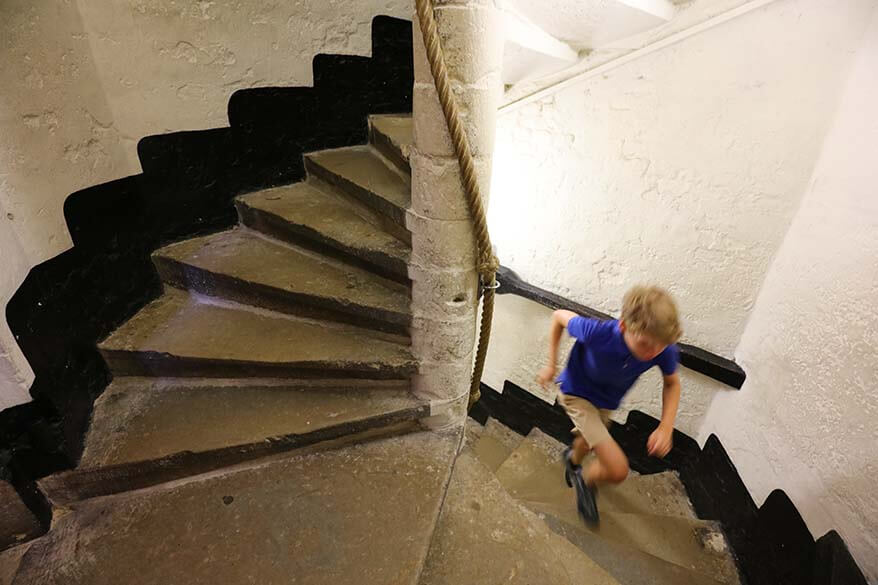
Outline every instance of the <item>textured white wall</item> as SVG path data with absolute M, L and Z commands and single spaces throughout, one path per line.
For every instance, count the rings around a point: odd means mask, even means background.
M 28 268 L 24 253 L 21 249 L 1 200 L 0 202 L 0 274 L 0 290 L 6 291 L 0 298 L 0 308 L 3 312 L 2 326 L 0 326 L 0 410 L 25 402 L 29 400 L 28 389 L 32 381 L 30 370 L 11 333 L 5 325 L 5 307 L 12 290 L 26 273 Z
M 548 402 L 555 402 L 556 390 L 544 391 L 536 381 L 536 376 L 547 360 L 549 327 L 552 310 L 530 300 L 513 295 L 498 295 L 496 299 L 491 338 L 482 381 L 497 391 L 502 391 L 504 381 L 508 380 Z M 731 388 L 686 368 L 681 368 L 682 394 L 675 427 L 691 436 L 697 436 L 711 400 L 718 393 L 735 393 Z M 613 416 L 614 420 L 624 422 L 629 410 L 640 410 L 657 418 L 661 418 L 662 380 L 659 369 L 653 368 L 637 382 Z M 565 334 L 559 349 L 559 373 L 564 366 L 573 343 L 571 338 Z
M 0 325 L 0 409 L 26 399 L 32 376 L 5 323 L 6 303 L 31 267 L 71 246 L 61 211 L 65 197 L 80 189 L 141 171 L 135 150 L 137 141 L 146 135 L 227 125 L 226 108 L 229 96 L 238 88 L 263 85 L 311 85 L 311 59 L 318 52 L 369 55 L 371 48 L 371 21 L 378 13 L 411 19 L 412 0 L 311 0 L 232 2 L 161 0 L 5 0 L 0 5 L 0 158 L 0 305 L 5 310 Z
M 209 128 L 227 125 L 226 108 L 230 94 L 240 88 L 271 85 L 294 86 L 312 84 L 311 58 L 318 52 L 364 55 L 371 53 L 371 18 L 381 14 L 411 19 L 413 10 L 412 0 L 262 0 L 257 2 L 238 0 L 230 2 L 163 0 L 77 0 L 95 63 L 118 130 L 128 141 L 126 150 L 133 168 L 139 168 L 134 148 L 139 137 L 152 133 Z
M 873 0 L 828 3 L 821 0 L 779 0 L 774 3 L 527 106 L 499 118 L 489 223 L 501 260 L 528 281 L 609 313 L 617 312 L 625 289 L 637 281 L 652 281 L 666 286 L 677 296 L 685 321 L 687 340 L 731 358 L 766 271 L 797 208 L 835 108 L 852 55 L 862 35 Z
M 878 8 L 858 55 L 836 118 L 798 212 L 765 280 L 736 354 L 749 376 L 740 394 L 716 396 L 702 431 L 702 439 L 712 432 L 720 437 L 754 497 L 761 502 L 775 486 L 786 490 L 817 537 L 834 527 L 841 533 L 873 583 L 878 581 L 878 491 L 874 488 L 878 467 L 878 288 L 878 115 Z
M 6 325 L 4 307 L 32 266 L 66 249 L 70 244 L 62 213 L 63 200 L 68 193 L 133 172 L 127 165 L 89 48 L 82 21 L 75 4 L 49 1 L 10 0 L 0 3 L 0 96 L 0 262 L 0 308 L 4 309 L 0 323 L 0 409 L 27 400 L 32 374 Z

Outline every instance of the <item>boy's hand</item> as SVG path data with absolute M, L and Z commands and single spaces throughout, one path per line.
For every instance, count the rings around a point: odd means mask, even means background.
M 554 382 L 556 372 L 556 368 L 552 365 L 548 365 L 541 369 L 538 375 L 537 380 L 543 389 L 548 389 L 550 384 Z
M 668 428 L 660 425 L 648 438 L 647 445 L 648 454 L 655 457 L 662 458 L 672 449 L 672 438 L 673 428 Z

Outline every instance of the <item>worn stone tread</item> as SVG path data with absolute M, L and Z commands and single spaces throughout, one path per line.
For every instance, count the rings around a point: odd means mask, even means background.
M 571 585 L 585 583 L 592 585 L 620 585 L 615 579 L 565 539 L 555 534 L 537 517 L 521 507 L 505 491 L 490 471 L 479 462 L 477 455 L 465 448 L 457 460 L 439 521 L 419 585 L 504 584 L 532 585 L 536 584 Z
M 302 182 L 291 185 L 264 190 L 241 196 L 235 201 L 244 224 L 279 238 L 299 242 L 306 241 L 334 250 L 348 256 L 387 270 L 400 277 L 406 277 L 410 247 L 368 219 L 368 212 L 359 211 L 356 205 L 330 192 L 329 187 L 307 182 Z
M 24 555 L 33 543 L 29 542 L 0 551 L 0 585 L 12 585 L 13 581 L 18 570 Z
M 43 531 L 39 522 L 32 512 L 25 504 L 12 484 L 0 478 L 0 549 L 17 544 L 35 537 Z
M 407 170 L 414 139 L 413 134 L 413 120 L 411 114 L 388 114 L 386 115 L 373 115 L 369 117 L 370 127 L 371 143 L 401 168 Z
M 590 531 L 600 538 L 636 549 L 663 560 L 729 584 L 738 584 L 737 570 L 720 528 L 715 522 L 667 516 L 627 513 L 601 507 L 601 520 L 599 528 L 586 528 L 576 512 L 573 493 L 571 489 L 564 501 L 540 501 L 528 500 L 523 503 L 535 512 L 553 516 L 571 526 Z M 599 493 L 599 508 L 601 502 Z
M 519 442 L 503 463 L 496 471 L 497 477 L 506 488 L 515 495 L 514 490 L 510 490 L 511 482 L 528 477 L 534 472 L 556 464 L 559 469 L 564 470 L 560 463 L 564 446 L 535 427 L 530 433 Z
M 523 439 L 518 433 L 494 419 L 489 419 L 482 429 L 478 438 L 473 443 L 473 451 L 479 458 L 482 464 L 492 471 L 497 470 Z
M 329 183 L 344 189 L 348 194 L 361 200 L 368 206 L 390 218 L 398 225 L 405 226 L 405 212 L 410 207 L 411 197 L 410 178 L 403 173 L 390 167 L 388 163 L 380 157 L 373 147 L 367 145 L 348 147 L 311 153 L 305 156 L 306 168 L 310 173 Z
M 50 534 L 35 542 L 25 555 L 14 585 L 151 585 L 157 583 L 185 583 L 193 585 L 289 584 L 328 585 L 359 584 L 365 585 L 414 584 L 426 555 L 460 436 L 458 432 L 422 432 L 328 451 L 292 456 L 131 493 L 80 502 L 72 511 L 58 518 Z
M 408 382 L 384 381 L 324 381 L 228 380 L 121 377 L 113 381 L 96 403 L 80 467 L 95 467 L 157 458 L 183 451 L 204 451 L 236 445 L 243 445 L 289 434 L 300 434 L 405 409 L 414 409 L 423 403 L 410 393 Z
M 465 433 L 464 444 L 466 446 L 472 447 L 480 438 L 486 427 L 474 419 L 468 416 L 465 421 L 464 428 Z
M 238 306 L 222 306 L 168 287 L 161 297 L 148 305 L 108 337 L 99 347 L 116 375 L 145 375 L 231 377 L 314 377 L 407 378 L 417 366 L 408 346 L 383 339 L 366 329 L 334 323 L 318 322 L 270 313 L 254 311 Z
M 591 530 L 590 534 L 611 542 L 645 552 L 651 556 L 707 576 L 731 583 L 738 577 L 721 531 L 715 523 L 699 520 L 695 516 L 679 478 L 673 472 L 650 476 L 634 476 L 617 486 L 601 486 L 598 499 L 602 521 L 599 529 Z M 563 446 L 535 428 L 510 454 L 496 472 L 498 480 L 508 492 L 536 512 L 553 516 L 578 529 L 586 530 L 575 510 L 574 493 L 563 480 L 563 466 L 560 459 Z
M 625 585 L 720 585 L 721 581 L 717 581 L 710 576 L 669 562 L 637 549 L 602 538 L 579 524 L 571 524 L 541 512 L 540 516 L 551 529 L 568 540 Z
M 410 324 L 410 295 L 402 285 L 390 282 L 367 271 L 262 237 L 249 230 L 238 228 L 190 239 L 167 246 L 154 253 L 153 257 L 161 275 L 170 284 L 203 293 L 285 312 L 296 313 L 304 305 L 346 315 L 347 319 L 358 317 L 378 323 L 386 322 L 404 328 Z
M 506 489 L 522 500 L 548 498 L 564 499 L 569 495 L 567 486 L 563 479 L 564 468 L 561 459 L 564 445 L 535 428 L 516 448 L 496 471 L 498 477 Z M 692 519 L 697 519 L 684 487 L 677 474 L 671 471 L 648 475 L 632 475 L 620 485 L 608 485 L 601 488 L 601 503 L 603 507 L 623 512 L 656 515 L 676 516 Z

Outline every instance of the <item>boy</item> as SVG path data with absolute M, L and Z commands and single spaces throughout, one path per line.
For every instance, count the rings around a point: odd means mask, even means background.
M 659 287 L 635 286 L 624 295 L 621 319 L 604 321 L 581 317 L 570 311 L 558 310 L 552 316 L 548 365 L 539 372 L 538 380 L 545 389 L 555 377 L 558 345 L 564 328 L 576 339 L 565 369 L 557 380 L 560 384 L 559 401 L 574 424 L 575 438 L 571 447 L 565 451 L 566 479 L 568 486 L 576 486 L 578 512 L 588 524 L 598 523 L 598 512 L 595 499 L 595 486 L 599 483 L 622 483 L 629 473 L 628 460 L 620 447 L 611 437 L 607 428 L 610 413 L 618 407 L 623 397 L 641 374 L 656 365 L 660 367 L 664 378 L 663 402 L 661 423 L 647 441 L 648 454 L 663 458 L 672 448 L 672 433 L 681 390 L 677 369 L 679 350 L 675 344 L 681 335 L 676 306 L 668 293 Z M 593 449 L 596 457 L 584 472 L 581 467 L 584 458 Z

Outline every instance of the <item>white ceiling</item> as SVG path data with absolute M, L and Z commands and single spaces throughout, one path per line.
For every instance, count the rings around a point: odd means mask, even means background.
M 664 24 L 674 17 L 675 8 L 672 0 L 497 0 L 503 12 L 506 38 L 504 57 L 503 82 L 509 84 L 539 78 L 569 67 L 579 60 L 581 52 L 599 48 Z
M 510 7 L 552 36 L 567 43 L 575 50 L 593 49 L 610 42 L 636 34 L 663 24 L 672 18 L 674 13 L 674 4 L 669 0 L 505 0 Z

